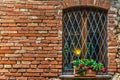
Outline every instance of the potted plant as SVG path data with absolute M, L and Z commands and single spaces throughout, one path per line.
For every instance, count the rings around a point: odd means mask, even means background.
M 77 76 L 95 76 L 96 74 L 96 72 L 101 71 L 106 72 L 106 69 L 105 69 L 103 64 L 101 63 L 97 63 L 95 60 L 91 59 L 83 59 L 79 60 L 81 59 L 77 59 L 73 61 L 72 62 L 73 66 L 74 64 L 74 75 Z

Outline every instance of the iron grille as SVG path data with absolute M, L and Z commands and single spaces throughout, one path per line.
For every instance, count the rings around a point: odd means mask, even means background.
M 64 9 L 63 12 L 63 74 L 72 74 L 73 72 L 73 65 L 71 63 L 72 60 L 79 59 L 92 59 L 96 60 L 96 62 L 102 62 L 107 69 L 107 10 L 101 9 L 102 8 L 85 7 L 76 7 L 74 8 Z

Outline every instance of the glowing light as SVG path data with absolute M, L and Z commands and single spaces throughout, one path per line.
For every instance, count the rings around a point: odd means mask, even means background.
M 78 56 L 82 53 L 81 52 L 80 48 L 76 48 L 76 50 L 74 52 L 75 55 Z

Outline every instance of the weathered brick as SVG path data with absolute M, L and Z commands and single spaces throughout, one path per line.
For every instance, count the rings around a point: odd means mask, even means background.
M 53 65 L 58 64 L 58 62 L 56 61 L 51 61 L 50 64 Z
M 49 65 L 43 65 L 41 64 L 37 67 L 41 69 L 47 68 L 51 68 L 50 67 Z
M 23 68 L 29 68 L 29 65 L 23 64 L 16 64 L 12 66 L 14 67 L 12 68 L 18 68 L 16 69 Z
M 6 69 L 0 69 L 0 73 L 7 73 L 9 71 Z
M 37 67 L 37 65 L 35 65 L 31 64 L 30 67 L 32 69 L 36 69 Z
M 33 27 L 38 26 L 38 23 L 28 23 L 28 27 L 29 26 Z
M 31 64 L 31 61 L 21 61 L 23 65 L 24 64 Z
M 54 9 L 56 7 L 52 6 L 38 6 L 38 9 Z
M 59 75 L 55 73 L 44 73 L 40 75 L 42 76 L 46 76 L 51 77 L 52 76 L 53 77 L 57 77 Z
M 4 76 L 0 76 L 0 79 L 3 80 L 8 80 L 8 77 Z
M 17 73 L 17 69 L 10 69 L 9 72 L 13 73 Z
M 19 73 L 5 73 L 5 76 L 12 76 L 19 77 L 23 74 Z
M 41 61 L 41 64 L 45 65 L 44 64 L 46 65 L 50 63 L 49 61 Z
M 16 64 L 16 62 L 14 61 L 0 61 L 0 64 L 8 64 L 8 65 L 12 64 Z
M 21 73 L 25 73 L 26 71 L 26 69 L 18 69 L 18 72 Z
M 0 53 L 5 54 L 13 54 L 14 52 L 14 50 L 6 49 L 2 49 L 4 50 L 0 50 Z M 11 45 L 12 45 L 12 44 L 11 43 Z
M 67 8 L 69 7 L 70 8 L 74 6 L 91 6 L 96 8 L 96 7 L 103 10 L 109 7 L 109 2 L 108 2 L 101 0 L 64 0 L 63 4 L 67 4 L 62 8 L 62 6 L 61 1 L 41 1 L 23 0 L 19 1 L 13 0 L 1 0 L 0 3 L 1 10 L 0 13 L 0 33 L 1 31 L 0 38 L 0 65 L 1 73 L 0 79 L 9 80 L 7 79 L 14 80 L 48 80 L 50 79 L 46 77 L 58 77 L 62 72 L 62 20 L 62 9 Z M 116 65 L 118 65 L 120 61 L 115 57 L 119 58 L 119 56 L 115 53 L 119 52 L 116 50 L 119 48 L 114 48 L 119 44 L 116 40 L 116 35 L 114 34 L 116 26 L 117 26 L 115 20 L 114 16 L 116 16 L 117 12 L 113 11 L 109 11 L 108 18 L 109 20 L 108 29 L 108 73 L 114 74 L 116 72 L 120 72 L 119 70 L 119 66 Z M 83 1 L 81 2 L 78 1 Z M 3 71 L 6 70 L 5 72 Z
M 4 65 L 5 70 L 6 69 L 9 69 L 13 67 L 10 65 Z
M 0 69 L 4 69 L 2 68 L 5 66 L 0 64 Z
M 5 54 L 5 57 L 21 57 L 21 54 Z
M 18 58 L 18 60 L 25 61 L 32 61 L 36 59 L 32 58 Z
M 0 20 L 0 23 L 14 23 L 14 20 Z
M 43 72 L 43 69 L 27 69 L 27 72 L 36 73 Z
M 41 75 L 38 73 L 23 73 L 23 76 L 28 77 L 39 77 Z

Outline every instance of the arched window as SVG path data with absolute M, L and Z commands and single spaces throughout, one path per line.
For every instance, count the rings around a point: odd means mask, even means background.
M 103 8 L 86 7 L 75 7 L 71 8 L 65 9 L 63 11 L 63 74 L 72 74 L 73 72 L 73 67 L 71 63 L 69 63 L 73 60 L 78 59 L 93 59 L 97 61 L 95 62 L 99 62 L 103 63 L 106 68 L 107 68 L 107 10 L 101 9 Z

